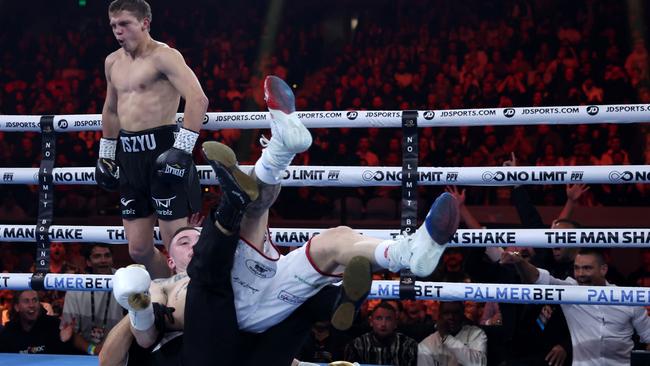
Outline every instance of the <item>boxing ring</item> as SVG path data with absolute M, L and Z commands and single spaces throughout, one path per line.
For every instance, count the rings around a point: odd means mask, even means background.
M 637 123 L 650 121 L 650 105 L 593 105 L 531 108 L 495 108 L 452 110 L 398 111 L 329 111 L 297 112 L 307 128 L 368 127 L 403 128 L 403 167 L 291 166 L 283 177 L 282 186 L 357 187 L 402 185 L 403 190 L 412 190 L 419 185 L 469 185 L 488 186 L 570 184 L 619 184 L 650 183 L 650 165 L 577 166 L 457 167 L 417 167 L 417 127 L 502 125 Z M 47 274 L 48 242 L 98 242 L 118 245 L 126 243 L 124 228 L 117 226 L 53 226 L 51 207 L 54 185 L 95 185 L 94 168 L 88 167 L 74 168 L 54 167 L 55 153 L 53 136 L 57 133 L 101 130 L 101 115 L 84 114 L 49 116 L 0 116 L 0 132 L 42 132 L 43 161 L 40 168 L 0 168 L 1 183 L 39 185 L 40 199 L 37 225 L 0 225 L 0 242 L 37 242 L 37 273 L 0 273 L 0 289 L 36 289 L 78 291 L 111 291 L 112 275 Z M 596 304 L 603 305 L 650 305 L 650 288 L 634 287 L 576 286 L 418 282 L 411 283 L 409 297 L 421 300 L 454 300 L 483 302 Z M 555 230 L 543 229 L 504 229 L 458 230 L 448 247 L 524 246 L 549 248 L 568 247 L 650 248 L 650 228 L 612 228 Z M 206 113 L 203 123 L 204 130 L 269 128 L 270 114 L 266 112 Z M 412 199 L 402 198 L 402 228 L 385 230 L 359 229 L 361 233 L 389 239 L 417 226 L 417 211 L 413 211 Z M 295 246 L 301 245 L 323 229 L 297 228 L 271 228 L 271 238 L 279 245 Z M 37 365 L 44 358 L 49 365 L 96 364 L 96 357 L 69 358 L 73 363 L 50 356 L 0 355 L 0 363 L 7 365 L 21 358 L 21 365 Z M 403 281 L 374 281 L 369 298 L 397 299 L 405 298 Z M 218 184 L 209 166 L 197 166 L 202 185 Z M 161 243 L 157 228 L 154 237 L 156 243 Z M 183 123 L 182 114 L 177 114 L 176 123 Z M 242 166 L 242 170 L 249 171 L 253 166 Z

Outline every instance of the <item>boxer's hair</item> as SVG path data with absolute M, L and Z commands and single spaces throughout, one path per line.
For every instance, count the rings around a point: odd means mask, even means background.
M 108 9 L 109 13 L 113 13 L 121 11 L 129 11 L 140 21 L 147 17 L 152 22 L 152 14 L 150 5 L 144 0 L 113 0 L 110 4 Z
M 194 230 L 200 233 L 202 231 L 197 228 L 192 226 L 185 226 L 176 230 L 172 236 L 171 239 L 172 240 L 180 233 L 183 231 L 190 230 Z

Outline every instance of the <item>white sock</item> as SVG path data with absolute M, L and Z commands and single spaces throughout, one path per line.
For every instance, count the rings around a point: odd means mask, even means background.
M 276 169 L 271 167 L 267 164 L 263 164 L 264 154 L 262 155 L 255 164 L 254 169 L 256 177 L 266 184 L 275 185 L 280 183 L 281 181 L 280 177 L 282 172 L 280 172 Z
M 389 267 L 389 260 L 388 253 L 389 247 L 396 242 L 392 240 L 386 240 L 379 243 L 375 249 L 374 255 L 376 263 L 381 267 L 388 269 Z

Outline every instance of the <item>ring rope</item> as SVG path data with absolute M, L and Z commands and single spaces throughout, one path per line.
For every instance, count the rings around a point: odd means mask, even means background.
M 611 184 L 650 183 L 650 165 L 609 165 L 605 166 L 547 166 L 489 167 L 418 167 L 418 185 L 461 185 L 484 186 L 528 185 L 585 184 Z M 282 186 L 356 187 L 377 186 L 401 186 L 402 167 L 376 167 L 328 166 L 291 166 L 282 177 Z M 54 184 L 85 185 L 95 184 L 95 167 L 76 167 L 74 168 L 54 168 L 53 174 Z M 1 184 L 38 184 L 38 168 L 0 168 Z M 210 166 L 202 165 L 197 167 L 201 185 L 216 185 L 218 182 Z M 253 165 L 241 165 L 242 170 L 248 174 L 252 169 Z
M 416 282 L 416 299 L 423 300 L 464 301 L 487 302 L 554 304 L 580 304 L 621 305 L 630 306 L 650 304 L 650 288 L 638 287 L 594 286 L 577 286 L 532 285 L 510 284 L 460 283 L 432 282 Z M 395 281 L 374 281 L 368 298 L 399 299 L 399 283 Z
M 532 302 L 643 305 L 648 303 L 650 290 L 641 288 L 626 288 L 571 286 L 550 286 L 438 283 L 416 283 L 416 297 L 422 299 L 490 301 L 531 303 Z M 611 105 L 605 106 L 475 109 L 418 112 L 417 122 L 420 127 L 434 126 L 540 124 L 551 122 L 557 124 L 603 123 L 608 122 L 623 123 L 646 122 L 649 115 L 650 105 Z M 494 172 L 486 168 L 450 168 L 456 170 L 431 174 L 439 184 L 472 184 L 471 178 L 480 183 L 477 177 L 471 177 L 468 171 L 480 172 L 481 185 L 521 184 L 523 180 L 530 184 L 549 184 L 549 180 L 559 183 L 632 183 L 649 181 L 648 166 L 618 167 L 609 167 L 608 175 L 600 171 L 597 176 L 582 180 L 587 169 L 605 167 L 573 167 L 571 173 L 558 171 L 540 172 L 526 171 L 516 171 L 521 168 L 499 168 Z M 349 126 L 350 121 L 358 119 L 352 127 L 400 127 L 403 111 L 341 111 L 335 112 L 300 112 L 298 116 L 308 128 Z M 572 246 L 582 245 L 586 238 L 589 246 L 620 244 L 648 244 L 648 229 L 646 229 L 583 230 L 538 232 L 537 239 L 546 237 L 548 246 L 558 247 L 558 237 L 563 237 Z M 74 290 L 108 290 L 113 276 L 47 274 L 39 282 L 47 289 Z M 206 113 L 203 128 L 207 130 L 226 128 L 269 128 L 270 113 Z M 101 129 L 101 115 L 70 115 L 66 116 L 53 116 L 55 131 L 84 131 Z M 41 131 L 40 116 L 0 116 L 0 131 Z M 398 281 L 376 281 L 373 285 L 371 296 L 400 298 Z M 6 274 L 0 277 L 0 285 L 28 288 L 34 283 L 32 274 Z M 378 178 L 377 173 L 389 177 L 392 173 L 397 186 L 401 180 L 396 171 L 392 172 L 387 168 L 379 168 L 375 172 L 368 170 L 361 173 L 361 179 L 377 185 L 393 185 Z M 486 229 L 481 233 L 459 232 L 456 237 L 463 242 L 468 236 L 472 245 L 487 246 L 476 242 L 476 235 L 487 240 L 490 236 Z M 300 172 L 314 167 L 289 169 L 287 179 L 294 179 L 295 170 L 299 171 L 297 182 L 307 179 Z M 355 178 L 359 181 L 358 168 L 344 167 L 322 167 L 328 170 L 328 178 L 339 178 L 332 172 L 332 168 L 349 168 L 357 170 Z M 0 171 L 4 182 L 13 182 L 14 171 Z M 81 182 L 93 177 L 90 168 L 81 168 Z M 54 226 L 40 235 L 56 237 L 61 227 Z M 513 239 L 507 234 L 516 234 L 524 229 L 501 233 L 501 238 Z M 498 233 L 494 233 L 492 245 L 501 246 Z M 64 237 L 70 232 L 76 233 L 80 228 L 63 228 Z M 37 184 L 38 174 L 32 174 L 32 184 Z M 67 183 L 65 172 L 61 172 L 62 183 Z M 178 114 L 175 122 L 182 123 L 182 115 Z M 346 184 L 332 179 L 337 187 Z M 286 230 L 285 236 L 299 235 Z M 16 183 L 28 184 L 29 178 L 22 182 L 17 179 Z M 460 169 L 467 171 L 466 175 L 460 176 Z M 122 228 L 118 227 L 113 233 L 117 235 Z M 540 246 L 528 240 L 528 245 Z M 578 237 L 581 243 L 572 243 Z M 88 227 L 91 232 L 98 227 Z M 32 228 L 32 240 L 36 229 Z M 426 185 L 426 179 L 419 179 Z M 637 167 L 640 171 L 630 171 Z M 445 183 L 441 176 L 445 173 Z
M 459 229 L 449 243 L 448 247 L 505 247 L 509 246 L 547 248 L 569 247 L 636 248 L 643 248 L 650 247 L 650 229 L 644 228 L 614 228 L 610 229 L 495 229 Z M 120 226 L 76 226 L 51 226 L 49 231 L 50 239 L 57 242 L 80 242 L 89 243 L 98 242 L 110 244 L 127 244 L 124 228 Z M 282 246 L 300 246 L 326 229 L 300 228 L 270 228 L 271 238 L 274 244 Z M 34 242 L 36 233 L 34 225 L 0 225 L 0 242 Z M 392 239 L 401 234 L 398 229 L 357 229 L 359 233 L 381 239 Z M 154 227 L 154 243 L 162 244 L 158 228 Z
M 417 123 L 419 127 L 463 126 L 554 124 L 644 123 L 648 121 L 650 116 L 650 105 L 640 104 L 619 104 L 613 105 L 531 107 L 440 110 L 418 110 Z M 361 128 L 378 127 L 401 127 L 402 111 L 362 111 L 351 110 L 347 111 L 316 111 L 296 112 L 298 116 L 307 128 L 324 128 L 347 127 Z M 271 119 L 270 112 L 209 112 L 204 117 L 203 130 L 269 128 Z M 101 114 L 96 114 L 54 115 L 54 129 L 59 132 L 88 131 L 101 131 Z M 40 115 L 0 115 L 0 131 L 28 131 L 39 132 Z M 176 116 L 176 123 L 183 123 L 183 114 L 179 112 Z
M 650 288 L 636 287 L 596 286 L 564 286 L 540 285 L 465 283 L 429 282 L 416 281 L 415 286 L 416 299 L 423 300 L 464 301 L 516 303 L 557 304 L 623 305 L 627 306 L 650 305 Z M 113 275 L 73 274 L 50 274 L 45 275 L 44 286 L 46 290 L 73 291 L 111 291 Z M 374 280 L 368 299 L 399 299 L 399 281 Z M 21 273 L 1 273 L 0 278 L 0 289 L 25 290 L 30 288 L 30 281 L 33 274 Z

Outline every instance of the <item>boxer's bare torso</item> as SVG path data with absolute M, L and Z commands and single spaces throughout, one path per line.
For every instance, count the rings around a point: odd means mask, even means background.
M 106 59 L 105 65 L 107 78 L 114 90 L 116 102 L 117 114 L 122 129 L 134 132 L 174 123 L 175 115 L 179 105 L 181 95 L 166 76 L 163 69 L 166 62 L 170 62 L 171 54 L 176 51 L 157 41 L 151 40 L 137 56 L 133 57 L 121 48 L 110 54 Z
M 174 323 L 167 322 L 168 329 L 172 330 L 183 330 L 184 326 L 184 312 L 187 289 L 190 279 L 186 272 L 183 272 L 166 279 L 158 279 L 153 281 L 150 287 L 151 301 L 176 309 L 173 313 Z

